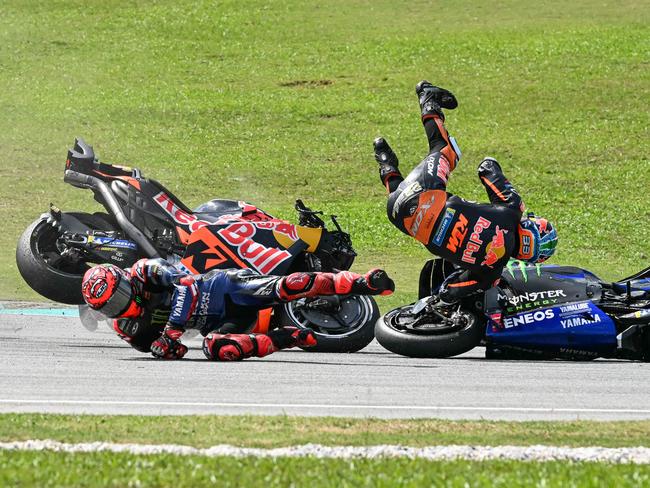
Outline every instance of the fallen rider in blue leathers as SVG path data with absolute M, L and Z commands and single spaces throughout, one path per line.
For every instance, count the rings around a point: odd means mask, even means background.
M 388 295 L 394 290 L 394 283 L 383 270 L 375 269 L 363 275 L 345 271 L 337 273 L 300 272 L 284 276 L 266 276 L 249 269 L 214 270 L 202 275 L 193 275 L 182 272 L 162 259 L 142 259 L 126 270 L 111 264 L 96 265 L 87 271 L 82 281 L 82 294 L 88 306 L 110 318 L 134 320 L 116 320 L 113 327 L 120 336 L 141 351 L 150 350 L 155 357 L 166 359 L 181 359 L 187 352 L 187 347 L 179 341 L 186 329 L 198 329 L 204 335 L 203 350 L 207 358 L 213 360 L 238 360 L 253 356 L 263 357 L 280 349 L 297 346 L 313 346 L 317 342 L 312 330 L 289 327 L 273 330 L 266 334 L 224 334 L 212 332 L 251 314 L 276 304 L 306 297 L 355 294 L 370 295 Z M 144 339 L 142 323 L 136 320 L 155 309 L 171 310 L 160 337 Z

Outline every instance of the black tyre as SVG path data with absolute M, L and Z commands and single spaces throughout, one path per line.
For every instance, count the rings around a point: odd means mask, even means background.
M 290 325 L 302 328 L 310 328 L 315 332 L 317 340 L 317 346 L 305 348 L 306 351 L 321 352 L 355 352 L 364 348 L 373 340 L 375 323 L 379 316 L 379 310 L 374 298 L 367 296 L 352 295 L 340 298 L 340 303 L 336 311 L 304 307 L 305 301 L 301 300 L 286 303 L 276 309 L 280 314 L 280 324 L 285 325 Z
M 81 283 L 83 275 L 89 267 L 85 262 L 62 258 L 56 244 L 59 232 L 49 224 L 44 218 L 40 218 L 31 224 L 22 234 L 17 244 L 16 259 L 18 269 L 23 278 L 32 289 L 46 298 L 57 302 L 69 304 L 84 304 L 81 292 Z M 104 216 L 101 214 L 69 213 L 91 229 L 106 230 L 115 230 L 108 215 Z
M 408 305 L 390 311 L 378 320 L 375 327 L 375 335 L 379 343 L 389 351 L 405 356 L 417 358 L 444 358 L 458 355 L 468 351 L 479 345 L 484 333 L 484 322 L 473 312 L 462 308 L 459 323 L 452 325 L 446 325 L 433 319 L 428 322 L 420 320 L 418 324 L 409 323 L 411 316 L 409 312 L 413 305 Z

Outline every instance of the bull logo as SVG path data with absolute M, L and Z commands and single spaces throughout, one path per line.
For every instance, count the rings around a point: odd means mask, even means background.
M 490 243 L 487 244 L 485 258 L 481 264 L 491 267 L 500 259 L 505 255 L 505 235 L 509 231 L 500 229 L 498 225 L 496 227 L 495 234 Z

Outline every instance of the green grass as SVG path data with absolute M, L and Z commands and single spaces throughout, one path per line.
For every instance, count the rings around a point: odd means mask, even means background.
M 411 487 L 418 488 L 426 486 L 473 487 L 565 487 L 569 486 L 592 487 L 612 486 L 621 487 L 650 486 L 650 470 L 647 466 L 549 462 L 544 463 L 495 461 L 485 462 L 433 462 L 403 459 L 356 460 L 284 459 L 181 457 L 170 455 L 135 456 L 130 454 L 71 454 L 40 452 L 0 452 L 0 483 L 4 486 L 36 486 L 40 487 L 73 486 L 103 487 L 148 486 L 185 487 L 208 486 L 233 487 L 249 486 L 270 487 L 286 486 L 305 487 Z
M 19 278 L 14 261 L 15 242 L 23 229 L 53 202 L 65 210 L 94 209 L 90 194 L 62 184 L 64 153 L 77 134 L 86 137 L 103 160 L 139 166 L 193 206 L 213 196 L 247 199 L 282 217 L 292 217 L 292 201 L 300 196 L 309 204 L 337 214 L 352 234 L 360 255 L 356 270 L 379 264 L 397 276 L 399 294 L 384 305 L 415 298 L 417 270 L 428 254 L 419 245 L 390 226 L 384 212 L 385 198 L 371 153 L 371 140 L 382 133 L 395 146 L 406 171 L 424 156 L 426 144 L 412 88 L 422 77 L 455 90 L 461 107 L 448 115 L 448 127 L 460 142 L 465 158 L 450 182 L 450 190 L 471 199 L 484 199 L 475 171 L 477 162 L 488 153 L 498 158 L 530 208 L 556 222 L 561 238 L 556 262 L 584 265 L 607 278 L 620 277 L 648 264 L 650 203 L 649 118 L 650 70 L 648 66 L 650 12 L 646 2 L 634 0 L 606 4 L 600 1 L 546 2 L 504 0 L 489 5 L 477 0 L 460 2 L 324 1 L 314 2 L 280 1 L 51 1 L 4 0 L 0 8 L 0 219 L 4 223 L 0 241 L 0 298 L 37 298 Z
M 489 461 L 485 462 L 454 461 L 438 462 L 405 459 L 349 460 L 230 458 L 210 458 L 198 456 L 138 455 L 115 453 L 72 454 L 49 452 L 20 452 L 0 451 L 0 486 L 205 486 L 324 486 L 341 487 L 352 486 L 395 487 L 448 486 L 461 487 L 501 486 L 550 487 L 650 486 L 650 467 L 643 465 L 617 465 L 598 463 Z M 385 443 L 418 446 L 456 444 L 487 445 L 544 445 L 624 447 L 648 446 L 650 422 L 506 422 L 482 421 L 400 420 L 242 416 L 191 416 L 187 417 L 89 416 L 24 414 L 2 414 L 0 418 L 0 442 L 34 439 L 52 439 L 69 443 L 102 441 L 119 443 L 166 444 L 172 443 L 204 448 L 223 443 L 245 447 L 277 447 L 310 443 L 329 445 L 370 445 Z
M 606 422 L 581 421 L 567 422 L 511 422 L 487 421 L 403 420 L 265 416 L 191 416 L 187 417 L 167 416 L 158 417 L 122 416 L 90 416 L 27 414 L 2 414 L 0 418 L 0 441 L 15 441 L 33 439 L 51 439 L 68 443 L 101 441 L 121 443 L 144 443 L 153 444 L 174 443 L 199 447 L 208 447 L 222 443 L 245 447 L 278 447 L 311 443 L 330 445 L 355 445 L 398 444 L 417 447 L 435 445 L 463 444 L 472 445 L 542 445 L 623 447 L 650 446 L 650 421 Z

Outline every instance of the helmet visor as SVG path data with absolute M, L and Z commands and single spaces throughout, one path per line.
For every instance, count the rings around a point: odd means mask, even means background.
M 103 314 L 111 318 L 119 317 L 121 315 L 129 309 L 134 301 L 134 295 L 131 284 L 128 279 L 121 277 L 115 289 L 109 299 L 99 310 Z

